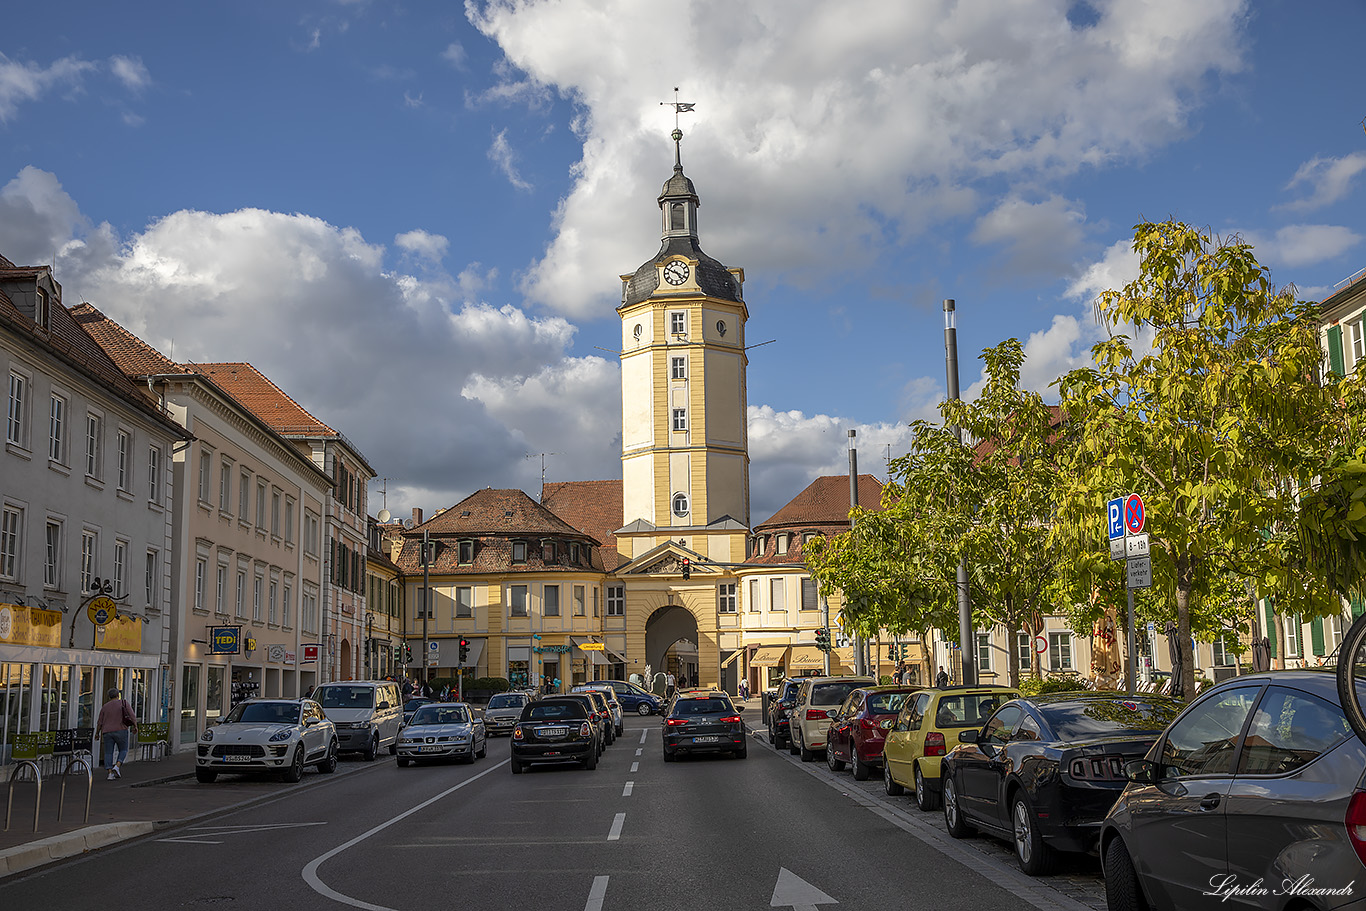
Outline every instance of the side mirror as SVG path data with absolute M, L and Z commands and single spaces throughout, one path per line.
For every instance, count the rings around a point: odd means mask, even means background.
M 390 703 L 386 701 L 382 701 L 377 705 L 377 710 L 386 710 L 391 707 Z
M 1148 784 L 1155 783 L 1159 778 L 1159 767 L 1157 763 L 1147 759 L 1137 759 L 1126 762 L 1123 767 L 1125 776 L 1128 780 L 1137 783 Z
M 958 740 L 963 743 L 979 743 L 979 731 L 975 729 L 968 729 L 959 733 Z
M 737 714 L 742 713 L 745 711 L 745 707 L 741 706 L 737 707 L 734 707 L 735 710 Z

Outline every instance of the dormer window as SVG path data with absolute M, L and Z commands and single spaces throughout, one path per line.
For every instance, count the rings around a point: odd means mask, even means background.
M 777 535 L 777 553 L 780 555 L 785 555 L 788 550 L 789 536 L 786 534 Z
M 512 562 L 515 564 L 524 564 L 526 561 L 526 543 L 522 541 L 514 541 L 512 544 Z
M 765 540 L 764 536 L 757 536 L 755 539 L 755 556 L 764 556 L 765 552 Z
M 45 329 L 49 326 L 49 305 L 47 292 L 41 288 L 37 288 L 35 298 L 35 309 L 34 318 L 37 325 Z
M 570 543 L 570 561 L 574 564 L 578 564 L 580 559 L 579 545 L 576 543 Z
M 464 540 L 459 542 L 458 549 L 458 563 L 464 565 L 472 564 L 473 560 L 474 544 L 473 540 Z
M 542 544 L 542 558 L 544 563 L 551 564 L 556 561 L 556 544 L 552 541 L 544 541 Z

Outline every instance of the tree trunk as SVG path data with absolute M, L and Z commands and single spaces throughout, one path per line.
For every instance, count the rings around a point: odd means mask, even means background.
M 1008 657 L 1007 662 L 1009 674 L 1009 686 L 1018 690 L 1019 684 L 1019 669 L 1017 653 L 1019 635 L 1023 630 L 1017 628 L 1009 630 L 1008 642 L 1011 647 L 1007 649 Z
M 1273 602 L 1272 625 L 1272 635 L 1274 639 L 1276 656 L 1272 665 L 1274 669 L 1283 669 L 1287 667 L 1286 660 L 1286 644 L 1284 618 L 1279 611 L 1275 610 Z
M 1182 693 L 1185 699 L 1189 700 L 1195 696 L 1195 672 L 1191 633 L 1190 609 L 1190 600 L 1193 588 L 1194 574 L 1190 556 L 1183 556 L 1178 559 L 1176 567 L 1177 583 L 1176 591 L 1178 651 L 1182 661 L 1181 676 Z

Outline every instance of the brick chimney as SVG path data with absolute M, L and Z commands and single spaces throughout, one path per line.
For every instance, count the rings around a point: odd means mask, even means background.
M 414 507 L 412 510 L 412 517 L 414 526 L 422 525 L 424 518 L 423 509 Z

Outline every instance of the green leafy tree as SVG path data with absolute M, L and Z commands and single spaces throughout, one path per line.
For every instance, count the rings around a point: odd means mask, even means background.
M 1280 610 L 1313 618 L 1341 609 L 1337 594 L 1305 557 L 1296 502 L 1341 446 L 1346 428 L 1335 382 L 1321 382 L 1316 309 L 1275 288 L 1249 245 L 1237 239 L 1218 239 L 1181 222 L 1138 224 L 1133 245 L 1140 258 L 1140 276 L 1121 290 L 1106 291 L 1096 302 L 1097 315 L 1116 333 L 1092 348 L 1095 367 L 1072 371 L 1059 381 L 1062 403 L 1076 438 L 1061 471 L 1054 540 L 1066 546 L 1068 557 L 1061 576 L 1075 584 L 1093 572 L 1106 544 L 1105 501 L 1125 493 L 1139 493 L 1145 499 L 1156 595 L 1144 598 L 1148 610 L 1175 620 L 1185 693 L 1195 692 L 1191 634 L 1212 637 L 1247 610 L 1247 601 L 1223 596 L 1243 579 L 1260 595 L 1275 593 Z M 1130 327 L 1152 347 L 1139 346 L 1119 328 Z

